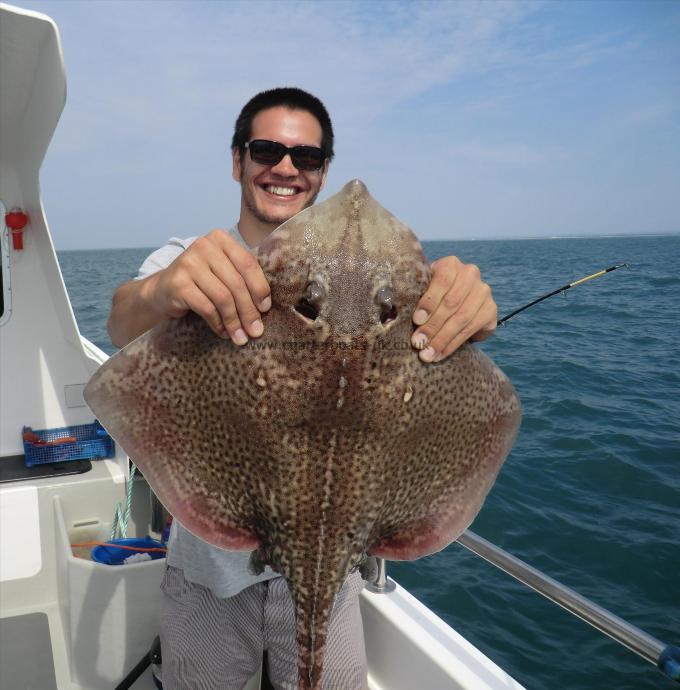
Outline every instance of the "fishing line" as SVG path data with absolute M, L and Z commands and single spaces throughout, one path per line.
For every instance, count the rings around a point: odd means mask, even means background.
M 497 321 L 497 326 L 502 325 L 514 316 L 527 309 L 553 296 L 564 292 L 569 289 L 601 276 L 605 274 L 623 267 L 629 267 L 628 263 L 621 263 L 602 270 L 567 284 L 540 297 L 506 315 Z

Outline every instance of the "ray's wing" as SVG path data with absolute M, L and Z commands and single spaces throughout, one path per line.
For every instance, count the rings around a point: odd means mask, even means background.
M 479 511 L 514 441 L 521 419 L 521 406 L 513 387 L 501 370 L 482 352 L 468 345 L 440 364 L 428 367 L 414 362 L 412 399 L 403 407 L 409 411 L 400 426 L 405 432 L 395 434 L 385 455 L 390 463 L 385 498 L 375 541 L 369 553 L 391 560 L 412 560 L 438 551 L 456 539 L 471 523 Z
M 241 385 L 248 362 L 230 342 L 217 338 L 199 317 L 190 315 L 182 319 L 165 322 L 141 336 L 108 360 L 94 375 L 85 389 L 85 398 L 95 415 L 140 469 L 163 504 L 191 532 L 214 545 L 235 550 L 253 550 L 260 543 L 251 528 L 252 503 L 243 480 L 242 462 L 251 449 L 242 447 L 249 429 L 255 422 L 246 412 L 254 407 L 248 397 L 252 387 Z

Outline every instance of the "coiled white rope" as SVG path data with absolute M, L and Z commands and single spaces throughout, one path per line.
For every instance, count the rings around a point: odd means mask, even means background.
M 117 538 L 117 533 L 120 538 L 127 538 L 127 528 L 131 512 L 131 507 L 134 478 L 136 471 L 136 465 L 131 463 L 130 473 L 126 485 L 126 506 L 124 512 L 121 501 L 117 503 L 113 520 L 110 540 Z

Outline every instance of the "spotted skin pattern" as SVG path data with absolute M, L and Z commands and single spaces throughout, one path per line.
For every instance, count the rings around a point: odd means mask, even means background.
M 414 559 L 441 549 L 465 530 L 478 512 L 514 440 L 522 416 L 519 401 L 510 382 L 485 354 L 467 344 L 441 363 L 423 364 L 411 346 L 412 314 L 430 279 L 430 271 L 415 235 L 371 197 L 363 183 L 355 179 L 327 201 L 307 209 L 281 226 L 260 246 L 257 255 L 271 287 L 272 309 L 264 315 L 265 335 L 240 348 L 216 336 L 195 314 L 163 323 L 133 342 L 105 363 L 88 384 L 85 395 L 95 414 L 140 468 L 161 501 L 188 530 L 217 547 L 254 551 L 250 562 L 256 572 L 267 563 L 287 579 L 296 609 L 300 690 L 320 689 L 325 639 L 334 599 L 348 574 L 370 554 L 392 559 Z

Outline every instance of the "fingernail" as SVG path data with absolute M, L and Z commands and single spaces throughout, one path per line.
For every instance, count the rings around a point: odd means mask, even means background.
M 427 348 L 419 352 L 419 356 L 422 361 L 429 363 L 433 361 L 437 353 L 430 345 Z
M 235 344 L 240 346 L 244 345 L 248 342 L 248 338 L 246 334 L 243 330 L 239 328 L 232 336 L 232 340 Z
M 428 312 L 422 309 L 417 309 L 413 315 L 413 322 L 417 325 L 422 325 L 426 322 L 429 317 Z
M 260 311 L 266 311 L 270 309 L 272 304 L 270 295 L 269 297 L 268 295 L 267 297 L 263 299 L 259 307 Z
M 251 327 L 250 329 L 252 337 L 258 337 L 262 335 L 264 328 L 263 322 L 259 318 L 251 323 Z
M 418 350 L 423 350 L 427 346 L 428 342 L 428 338 L 426 334 L 422 332 L 416 333 L 411 337 L 411 342 L 414 348 Z

